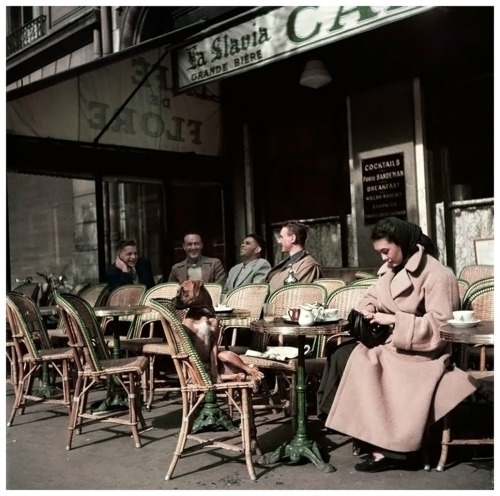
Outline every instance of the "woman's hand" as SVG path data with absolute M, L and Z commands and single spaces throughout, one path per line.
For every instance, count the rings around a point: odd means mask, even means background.
M 373 313 L 370 319 L 370 323 L 372 324 L 377 323 L 375 324 L 386 325 L 394 325 L 395 323 L 395 316 L 396 315 L 379 312 L 374 312 L 376 313 Z
M 376 310 L 375 306 L 372 304 L 368 304 L 361 312 L 366 319 L 372 319 L 374 314 L 375 314 Z

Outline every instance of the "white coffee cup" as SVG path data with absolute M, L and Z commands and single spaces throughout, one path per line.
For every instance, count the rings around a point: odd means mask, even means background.
M 326 321 L 334 320 L 339 320 L 338 309 L 330 308 L 329 309 L 325 309 L 323 313 L 323 320 L 328 320 Z
M 475 319 L 474 311 L 468 311 L 462 310 L 460 311 L 454 311 L 453 314 L 454 320 L 460 322 L 471 322 L 477 319 Z

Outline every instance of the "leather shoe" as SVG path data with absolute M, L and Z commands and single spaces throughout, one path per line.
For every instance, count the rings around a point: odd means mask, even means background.
M 374 473 L 392 469 L 397 468 L 397 467 L 394 461 L 385 457 L 378 460 L 375 460 L 374 456 L 369 456 L 362 462 L 355 465 L 354 467 L 356 471 Z

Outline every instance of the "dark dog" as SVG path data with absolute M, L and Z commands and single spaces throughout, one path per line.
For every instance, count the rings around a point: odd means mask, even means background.
M 248 366 L 242 362 L 238 355 L 230 351 L 224 351 L 218 354 L 219 326 L 211 298 L 202 280 L 189 280 L 180 284 L 177 294 L 173 301 L 177 308 L 189 308 L 182 322 L 190 332 L 192 342 L 202 361 L 210 366 L 211 376 L 214 381 L 219 382 L 223 380 L 243 380 L 247 374 L 257 380 L 264 376 L 256 367 Z

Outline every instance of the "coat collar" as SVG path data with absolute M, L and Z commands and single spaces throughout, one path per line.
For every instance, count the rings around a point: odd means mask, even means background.
M 409 258 L 404 268 L 397 273 L 393 278 L 390 284 L 393 298 L 398 296 L 413 286 L 412 282 L 408 274 L 418 270 L 422 262 L 424 255 L 424 249 L 421 245 L 417 245 L 418 251 Z M 380 276 L 392 270 L 385 264 L 378 270 L 378 275 Z

